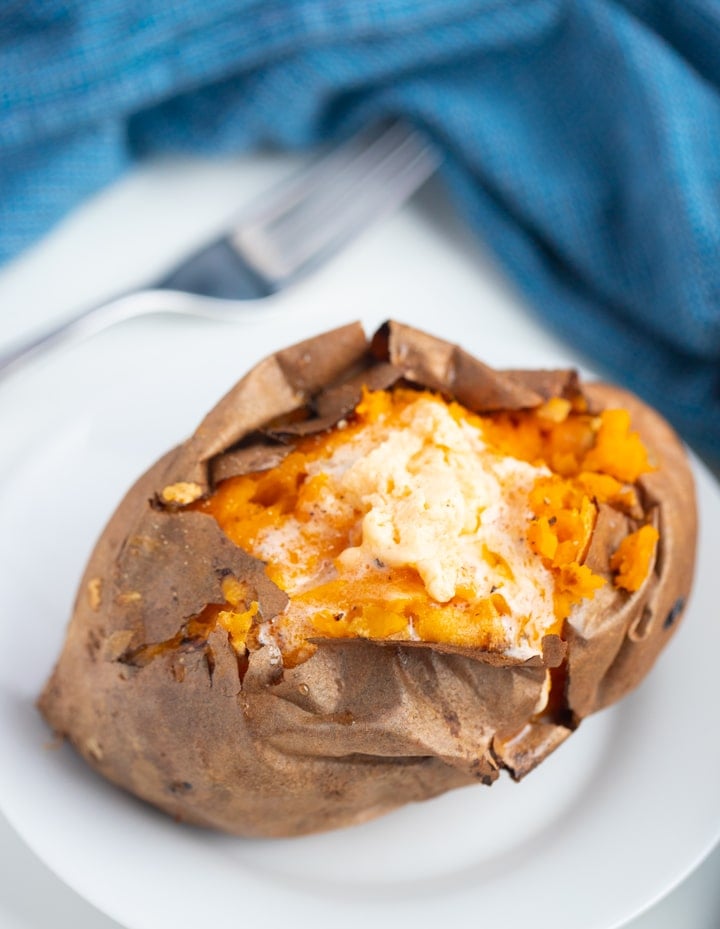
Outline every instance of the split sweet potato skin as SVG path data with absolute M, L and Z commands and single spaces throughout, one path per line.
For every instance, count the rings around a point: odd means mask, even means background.
M 661 417 L 632 395 L 605 384 L 580 385 L 572 372 L 494 372 L 452 344 L 392 322 L 368 341 L 359 326 L 348 326 L 287 349 L 260 363 L 212 410 L 191 438 L 152 467 L 127 494 L 99 540 L 82 580 L 63 651 L 38 703 L 44 716 L 103 776 L 181 820 L 248 836 L 291 836 L 345 826 L 474 781 L 491 783 L 505 767 L 515 779 L 524 776 L 566 738 L 585 716 L 619 699 L 643 679 L 678 624 L 688 597 L 693 571 L 696 524 L 692 476 L 681 444 Z M 262 563 L 231 543 L 210 515 L 189 511 L 177 500 L 202 496 L 222 477 L 271 465 L 292 446 L 293 436 L 326 429 L 353 410 L 362 384 L 385 388 L 400 380 L 445 392 L 475 411 L 532 408 L 550 397 L 582 392 L 594 410 L 623 406 L 659 468 L 638 481 L 643 517 L 660 528 L 660 540 L 648 579 L 633 595 L 607 584 L 567 621 L 562 643 L 549 637 L 542 659 L 510 663 L 492 655 L 425 645 L 413 647 L 356 640 L 323 642 L 310 660 L 288 669 L 273 646 L 261 646 L 241 662 L 224 629 L 216 626 L 202 642 L 177 636 L 191 618 L 224 599 L 223 583 L 229 576 L 243 582 L 267 622 L 284 608 L 287 596 L 266 577 Z M 609 558 L 628 529 L 627 517 L 603 510 L 588 557 L 596 571 L 610 577 Z M 550 666 L 557 667 L 551 713 L 538 720 L 533 716 Z M 144 644 L 172 643 L 145 663 L 132 660 Z

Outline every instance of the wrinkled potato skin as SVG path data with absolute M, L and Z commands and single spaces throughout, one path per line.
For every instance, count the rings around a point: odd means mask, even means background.
M 147 471 L 123 500 L 96 546 L 81 583 L 63 651 L 38 703 L 44 716 L 103 776 L 180 820 L 247 836 L 292 836 L 359 823 L 399 806 L 478 781 L 490 784 L 504 767 L 520 779 L 566 738 L 584 716 L 620 698 L 642 679 L 676 627 L 691 584 L 696 529 L 692 480 L 682 446 L 664 421 L 637 398 L 603 384 L 583 388 L 595 409 L 625 405 L 659 469 L 642 479 L 643 507 L 657 519 L 662 534 L 657 560 L 648 582 L 633 596 L 608 586 L 566 625 L 565 692 L 555 719 L 529 724 L 547 673 L 542 660 L 502 665 L 491 656 L 358 641 L 323 643 L 307 662 L 287 669 L 269 646 L 253 651 L 243 668 L 222 628 L 215 629 L 204 646 L 168 650 L 141 667 L 127 660 L 134 647 L 167 640 L 208 603 L 223 603 L 222 580 L 230 574 L 248 583 L 249 595 L 260 600 L 266 621 L 282 609 L 286 598 L 265 576 L 261 563 L 232 544 L 209 515 L 160 507 L 157 496 L 169 479 L 202 479 L 213 462 L 201 466 L 202 430 Z M 473 390 L 473 366 L 441 341 L 393 323 L 381 336 L 380 363 L 395 365 L 408 380 L 450 390 L 458 371 Z M 319 386 L 294 380 L 294 396 L 281 397 L 271 415 L 305 402 Z M 229 437 L 220 446 L 228 449 L 238 438 L 230 417 L 221 423 Z M 345 328 L 343 332 L 351 365 L 360 344 Z M 313 341 L 312 351 L 332 347 L 332 333 Z M 607 573 L 607 554 L 598 543 L 594 556 Z M 558 664 L 562 652 L 548 647 L 545 663 Z M 232 392 L 234 409 L 243 404 L 242 383 Z M 204 422 L 212 424 L 227 397 Z M 324 372 L 328 384 L 339 372 Z
M 570 691 L 568 704 L 579 718 L 614 703 L 635 687 L 651 668 L 680 619 L 687 602 L 693 575 L 696 551 L 697 517 L 694 483 L 684 448 L 674 432 L 659 414 L 628 392 L 607 384 L 593 383 L 583 388 L 591 404 L 598 408 L 622 407 L 630 412 L 633 426 L 641 436 L 657 469 L 641 477 L 639 483 L 645 513 L 654 513 L 661 536 L 648 581 L 632 597 L 607 585 L 589 611 L 582 625 L 569 622 L 566 637 L 569 644 Z M 599 628 L 606 616 L 612 617 L 617 630 L 613 638 L 612 661 L 605 673 L 599 676 L 595 657 L 589 681 L 579 673 L 579 662 L 574 660 L 587 639 L 599 653 Z M 618 621 L 627 613 L 627 622 Z

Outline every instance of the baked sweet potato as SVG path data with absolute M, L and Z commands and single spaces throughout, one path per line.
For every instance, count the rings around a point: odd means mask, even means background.
M 157 463 L 130 490 L 97 543 L 82 581 L 62 654 L 38 704 L 44 716 L 102 775 L 181 820 L 248 836 L 289 836 L 349 825 L 476 780 L 490 785 L 504 768 L 518 780 L 563 742 L 587 715 L 617 700 L 639 683 L 678 624 L 691 587 L 696 529 L 693 482 L 681 444 L 663 420 L 636 397 L 605 384 L 581 384 L 573 371 L 493 371 L 456 346 L 397 323 L 386 323 L 369 342 L 359 325 L 346 326 L 277 353 L 253 368 L 206 417 L 192 437 Z

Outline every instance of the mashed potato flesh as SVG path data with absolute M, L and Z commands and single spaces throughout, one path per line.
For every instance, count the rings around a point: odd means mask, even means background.
M 324 435 L 303 440 L 281 465 L 263 474 L 246 475 L 226 481 L 206 506 L 235 542 L 267 562 L 269 576 L 290 595 L 290 604 L 271 629 L 284 653 L 300 656 L 308 650 L 307 639 L 331 636 L 354 636 L 440 642 L 530 654 L 537 652 L 542 635 L 558 626 L 554 610 L 552 574 L 529 544 L 524 530 L 530 516 L 529 491 L 547 470 L 491 450 L 484 441 L 479 423 L 459 407 L 430 394 L 406 391 L 368 393 L 351 422 Z
M 632 506 L 633 488 L 621 482 L 614 463 L 624 440 L 633 452 L 639 473 L 649 467 L 629 425 L 614 415 L 607 421 L 571 409 L 569 402 L 558 399 L 535 411 L 481 417 L 432 393 L 401 388 L 366 393 L 351 417 L 328 432 L 299 440 L 293 451 L 273 469 L 228 479 L 201 508 L 212 514 L 234 542 L 267 563 L 267 573 L 291 598 L 282 614 L 260 628 L 259 635 L 279 646 L 287 664 L 302 661 L 312 653 L 316 638 L 366 638 L 403 642 L 419 641 L 493 651 L 522 659 L 541 652 L 543 636 L 559 632 L 573 606 L 606 582 L 584 565 L 600 502 Z M 628 547 L 617 577 L 637 582 L 652 539 Z M 586 468 L 593 459 L 610 462 L 604 471 Z

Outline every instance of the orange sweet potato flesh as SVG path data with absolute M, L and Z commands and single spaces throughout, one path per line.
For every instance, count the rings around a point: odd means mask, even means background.
M 126 495 L 99 540 L 83 577 L 62 653 L 38 703 L 51 728 L 67 738 L 100 774 L 180 820 L 252 837 L 296 835 L 344 826 L 475 781 L 491 784 L 504 768 L 519 780 L 565 740 L 585 716 L 622 697 L 642 680 L 677 626 L 691 587 L 696 529 L 692 478 L 682 446 L 663 419 L 636 398 L 608 385 L 580 385 L 574 372 L 494 371 L 456 346 L 398 323 L 388 323 L 368 341 L 359 325 L 346 326 L 279 352 L 257 365 L 212 410 L 189 439 L 154 465 Z M 570 481 L 581 504 L 566 499 L 558 512 L 542 512 L 546 495 L 535 502 L 537 552 L 555 565 L 573 594 L 560 600 L 560 635 L 547 635 L 537 656 L 524 662 L 488 648 L 443 641 L 436 628 L 426 636 L 434 641 L 399 642 L 384 633 L 319 637 L 311 656 L 293 663 L 267 640 L 263 630 L 285 611 L 288 599 L 257 558 L 232 541 L 204 506 L 220 482 L 239 474 L 270 472 L 307 436 L 319 435 L 353 413 L 363 390 L 384 391 L 395 385 L 437 391 L 475 413 L 499 418 L 533 412 L 554 425 L 551 464 L 560 481 Z M 574 419 L 564 428 L 568 406 L 606 424 L 604 437 L 588 436 Z M 532 459 L 537 437 L 529 427 L 514 454 Z M 615 468 L 613 448 L 636 432 L 625 464 Z M 589 576 L 604 580 L 589 597 L 576 595 Z M 554 684 L 546 710 L 538 715 L 549 670 Z M 627 418 L 602 411 L 625 409 Z

